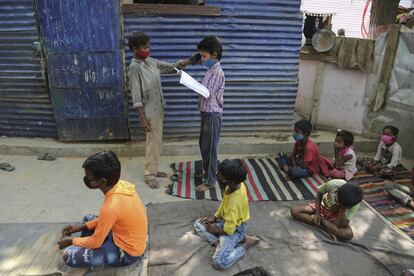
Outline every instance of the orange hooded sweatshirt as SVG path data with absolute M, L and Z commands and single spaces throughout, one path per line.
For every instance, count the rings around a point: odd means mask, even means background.
M 114 187 L 105 194 L 105 199 L 100 211 L 97 219 L 87 222 L 86 225 L 89 230 L 95 230 L 93 235 L 89 237 L 73 238 L 73 245 L 93 249 L 101 247 L 108 234 L 112 229 L 114 244 L 132 256 L 141 256 L 145 251 L 147 239 L 147 217 L 145 208 L 135 189 L 135 185 L 121 179 Z

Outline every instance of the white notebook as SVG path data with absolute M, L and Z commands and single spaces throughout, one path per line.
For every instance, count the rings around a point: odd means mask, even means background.
M 196 92 L 206 98 L 210 98 L 210 94 L 209 90 L 195 79 L 185 72 L 181 70 L 179 70 L 180 75 L 181 73 L 180 83 Z

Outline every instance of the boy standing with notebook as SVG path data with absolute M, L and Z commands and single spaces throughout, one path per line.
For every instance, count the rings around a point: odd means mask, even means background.
M 218 148 L 221 130 L 223 106 L 223 94 L 225 86 L 225 77 L 220 64 L 222 53 L 222 46 L 217 37 L 212 35 L 204 38 L 197 46 L 202 65 L 206 67 L 207 71 L 202 83 L 210 91 L 210 98 L 205 98 L 200 95 L 199 98 L 198 109 L 201 115 L 201 124 L 199 142 L 200 151 L 202 156 L 203 164 L 203 175 L 195 175 L 196 178 L 203 178 L 203 183 L 196 187 L 196 191 L 203 192 L 214 187 L 216 183 L 218 152 Z M 194 57 L 186 62 L 186 66 Z

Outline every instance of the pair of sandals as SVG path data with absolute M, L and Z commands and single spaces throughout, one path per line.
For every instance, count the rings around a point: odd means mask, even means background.
M 160 186 L 159 181 L 154 178 L 155 179 L 145 180 L 145 183 L 152 189 L 158 189 Z M 156 173 L 155 177 L 164 178 L 168 178 L 168 174 L 164 172 L 157 172 L 157 175 Z

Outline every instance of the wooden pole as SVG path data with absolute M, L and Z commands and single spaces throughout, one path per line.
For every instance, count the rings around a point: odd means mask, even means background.
M 389 82 L 390 78 L 390 74 L 393 68 L 394 62 L 395 57 L 398 46 L 399 33 L 400 29 L 400 25 L 394 23 L 388 33 L 387 41 L 387 45 L 385 51 L 381 69 L 377 88 L 377 92 L 373 109 L 374 112 L 376 112 L 381 108 L 384 103 L 385 94 L 388 89 Z

